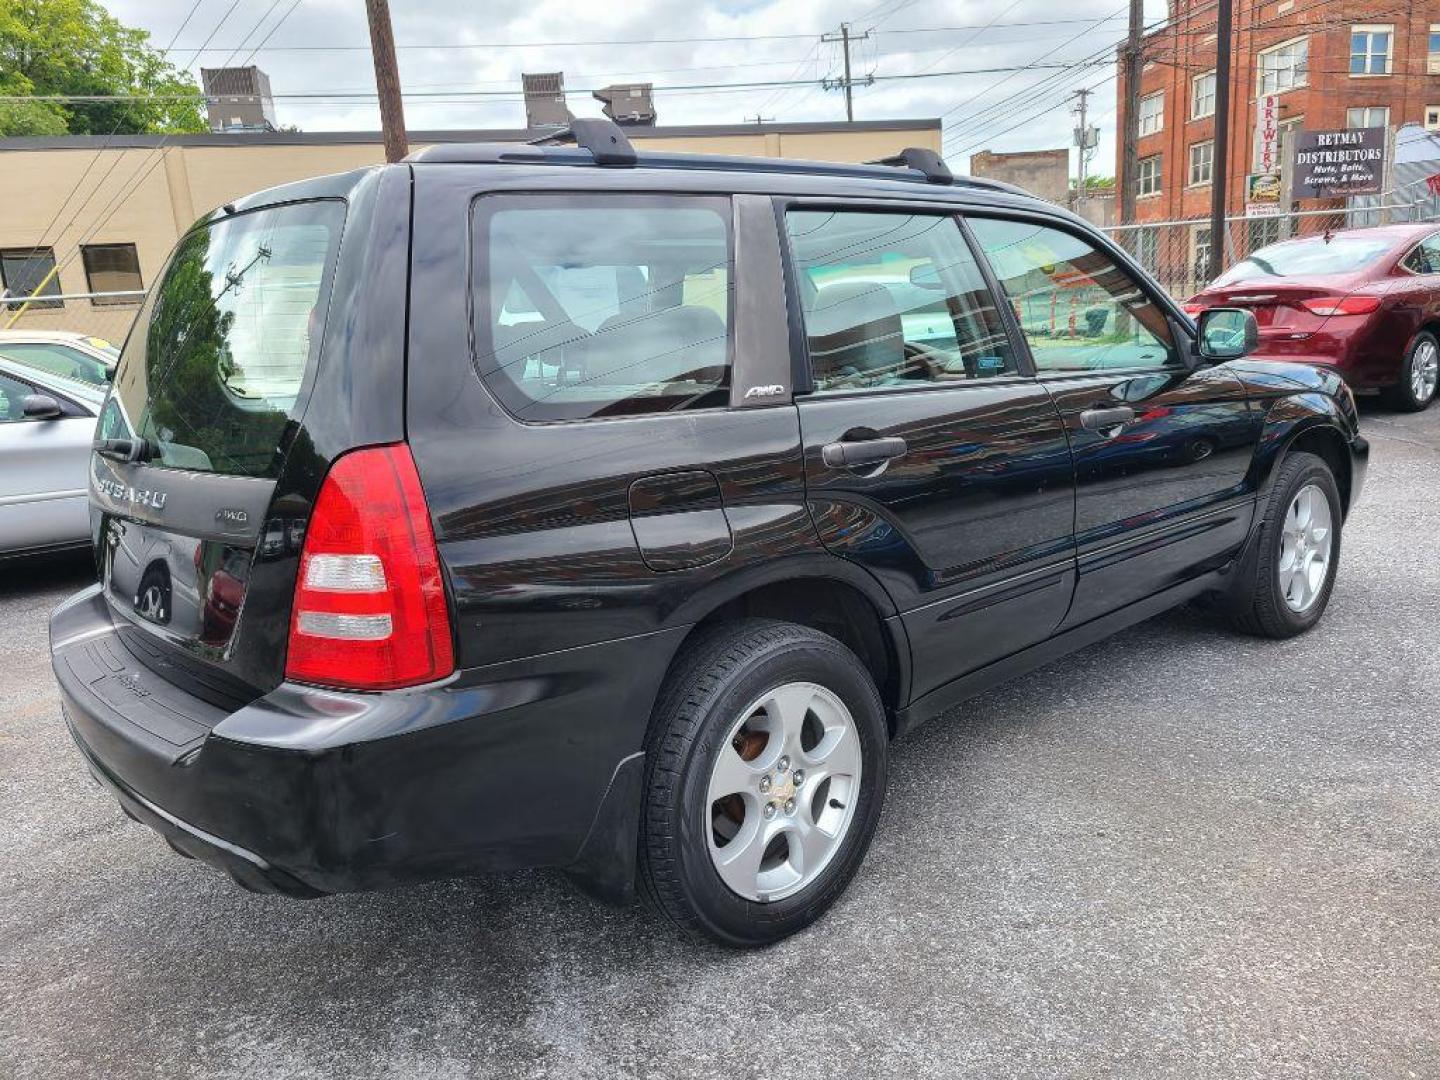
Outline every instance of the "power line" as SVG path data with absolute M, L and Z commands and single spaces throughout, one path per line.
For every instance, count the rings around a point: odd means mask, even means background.
M 874 81 L 898 81 L 1005 73 L 1014 71 L 1055 69 L 1068 71 L 1078 67 L 1109 67 L 1109 62 L 1083 62 L 1079 64 L 1023 64 L 929 72 L 874 76 Z M 133 101 L 172 101 L 207 100 L 205 94 L 132 94 L 128 95 L 60 95 L 0 96 L 0 102 L 9 103 L 28 101 L 82 102 Z M 653 87 L 653 92 L 747 90 L 815 86 L 818 80 L 792 79 L 742 82 L 683 84 Z M 461 100 L 477 97 L 523 100 L 523 96 L 512 90 L 460 90 L 456 91 L 425 91 L 405 93 L 406 98 Z M 275 100 L 374 100 L 377 94 L 368 91 L 331 92 L 316 91 L 273 94 Z M 566 96 L 590 94 L 589 89 L 566 89 Z
M 704 36 L 693 37 L 556 41 L 459 43 L 453 42 L 397 43 L 396 51 L 446 51 L 599 47 L 619 45 L 644 45 L 738 43 L 762 41 L 813 40 L 817 33 L 802 33 Z M 1025 28 L 1072 25 L 1093 22 L 1092 18 L 1045 19 L 880 29 L 871 29 L 877 36 L 892 36 L 964 32 L 983 29 Z M 267 46 L 263 52 L 324 52 L 369 51 L 369 44 L 305 44 Z M 204 47 L 198 52 L 228 52 L 230 47 Z M 855 18 L 852 23 L 863 21 Z

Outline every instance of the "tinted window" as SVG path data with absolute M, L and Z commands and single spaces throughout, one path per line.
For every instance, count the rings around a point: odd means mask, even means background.
M 816 391 L 845 390 L 956 381 L 1013 373 L 1016 369 L 1010 345 L 980 269 L 954 218 L 942 215 L 805 210 L 787 213 L 786 224 L 795 263 Z
M 1131 275 L 1108 254 L 1072 233 L 1029 222 L 976 218 L 969 221 L 1021 323 L 1039 373 L 1163 367 L 1177 360 L 1167 319 Z
M 1317 237 L 1285 242 L 1253 253 L 1220 276 L 1213 285 L 1226 285 L 1251 280 L 1301 275 L 1318 275 L 1354 272 L 1374 263 L 1390 249 L 1391 242 L 1372 238 L 1336 236 L 1328 239 Z
M 38 296 L 61 296 L 59 277 L 53 273 L 56 267 L 53 248 L 0 249 L 0 282 L 8 292 L 11 301 L 7 306 L 13 309 L 23 306 L 26 299 L 38 289 Z M 38 299 L 29 303 L 28 311 L 63 307 L 62 301 L 42 301 Z
M 639 197 L 490 197 L 475 204 L 476 286 L 474 301 L 477 369 L 489 388 L 513 414 L 527 421 L 567 420 L 726 405 L 728 401 L 731 286 L 728 204 L 724 200 Z
M 127 243 L 88 245 L 81 247 L 83 262 L 90 291 L 94 293 L 104 293 L 142 290 L 143 286 L 136 245 Z M 94 297 L 91 302 L 97 306 L 138 303 L 138 297 Z
M 132 427 L 152 444 L 152 461 L 169 466 L 239 475 L 274 476 L 279 467 L 277 448 L 307 370 L 316 355 L 344 213 L 342 202 L 317 202 L 272 208 L 231 216 L 192 230 L 180 241 L 160 281 L 141 310 L 123 352 L 113 389 L 122 415 L 111 422 Z
M 107 385 L 106 366 L 102 362 L 77 350 L 62 345 L 49 343 L 18 343 L 0 342 L 0 354 L 24 365 L 96 386 Z

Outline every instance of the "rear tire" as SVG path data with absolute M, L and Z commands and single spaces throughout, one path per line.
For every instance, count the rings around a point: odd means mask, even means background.
M 1423 411 L 1435 400 L 1440 383 L 1440 343 L 1431 332 L 1420 332 L 1410 346 L 1401 367 L 1399 383 L 1384 392 L 1386 403 L 1397 410 L 1409 412 Z
M 676 661 L 657 702 L 646 752 L 646 799 L 639 835 L 639 889 L 643 900 L 687 932 L 737 947 L 758 947 L 774 943 L 816 921 L 844 891 L 862 861 L 878 821 L 886 785 L 888 735 L 881 701 L 868 671 L 855 654 L 836 640 L 807 626 L 747 618 L 702 631 Z
M 1261 522 L 1255 546 L 1243 563 L 1227 609 L 1230 620 L 1239 631 L 1282 640 L 1305 632 L 1318 623 L 1328 605 L 1338 567 L 1341 548 L 1342 508 L 1338 487 L 1328 464 L 1316 455 L 1298 452 L 1288 454 L 1281 464 L 1267 501 L 1263 505 Z

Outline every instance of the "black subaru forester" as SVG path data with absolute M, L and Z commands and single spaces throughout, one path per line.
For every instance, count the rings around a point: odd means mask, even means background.
M 1197 328 L 1120 247 L 1072 215 L 1005 185 L 953 176 L 934 152 L 912 150 L 868 167 L 635 152 L 614 125 L 590 120 L 549 145 L 439 145 L 398 164 L 279 187 L 216 210 L 184 234 L 136 320 L 97 431 L 90 482 L 99 582 L 54 611 L 50 638 L 66 721 L 90 769 L 131 815 L 248 888 L 310 897 L 490 868 L 561 867 L 592 894 L 622 903 L 639 893 L 680 926 L 737 946 L 770 943 L 817 919 L 856 874 L 880 814 L 890 740 L 985 688 L 1191 599 L 1255 634 L 1288 638 L 1316 624 L 1334 587 L 1343 521 L 1362 484 L 1367 453 L 1350 393 L 1331 372 L 1245 358 L 1256 324 L 1244 310 L 1207 310 Z

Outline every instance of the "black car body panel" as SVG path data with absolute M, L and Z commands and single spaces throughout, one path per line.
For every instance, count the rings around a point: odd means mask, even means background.
M 487 868 L 564 866 L 596 894 L 623 900 L 631 891 L 647 727 L 669 665 L 697 625 L 738 613 L 805 619 L 848 643 L 872 671 L 897 733 L 986 687 L 1226 582 L 1255 536 L 1256 504 L 1283 453 L 1298 443 L 1331 456 L 1349 503 L 1360 490 L 1366 451 L 1348 394 L 1334 377 L 1310 368 L 1244 360 L 1207 368 L 1192 358 L 1192 323 L 1138 270 L 1132 277 L 1173 328 L 1182 362 L 1161 370 L 1040 371 L 1014 311 L 1003 316 L 1013 368 L 983 381 L 817 393 L 784 216 L 794 207 L 1012 216 L 1072 234 L 1129 271 L 1127 256 L 1072 215 L 995 184 L 919 184 L 902 170 L 643 155 L 639 168 L 595 168 L 584 151 L 547 147 L 446 153 L 259 193 L 207 217 L 197 228 L 271 208 L 342 199 L 345 218 L 321 326 L 312 318 L 313 355 L 284 426 L 273 476 L 235 476 L 95 455 L 91 491 L 102 583 L 63 604 L 51 619 L 54 666 L 70 728 L 94 772 L 134 815 L 250 887 L 311 896 Z M 568 198 L 621 208 L 630 197 L 652 205 L 711 208 L 725 226 L 724 303 L 727 381 L 698 408 L 554 420 L 524 416 L 486 381 L 488 267 L 483 246 L 494 208 L 563 206 Z M 377 693 L 328 689 L 285 680 L 285 656 L 305 530 L 328 469 L 347 451 L 399 442 L 409 446 L 428 505 L 453 631 L 455 672 L 435 683 Z M 828 448 L 857 437 L 904 440 L 904 453 L 880 467 L 837 465 Z M 1096 409 L 1132 409 L 1123 431 L 1089 426 Z M 508 332 L 523 338 L 533 314 L 505 307 Z

